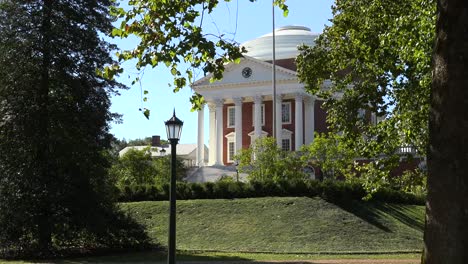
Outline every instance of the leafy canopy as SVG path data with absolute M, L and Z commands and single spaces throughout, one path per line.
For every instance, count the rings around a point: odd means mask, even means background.
M 114 177 L 117 187 L 121 189 L 126 186 L 137 185 L 159 185 L 170 182 L 171 166 L 170 155 L 153 157 L 152 154 L 158 150 L 149 146 L 141 150 L 133 149 L 133 148 L 129 150 L 119 158 L 112 166 L 109 173 Z M 186 169 L 182 160 L 178 158 L 176 162 L 176 174 L 178 180 L 182 179 L 186 174 Z
M 326 26 L 313 47 L 300 47 L 301 53 L 297 59 L 299 79 L 305 83 L 307 91 L 326 99 L 325 106 L 328 112 L 328 120 L 335 131 L 342 131 L 359 152 L 361 156 L 370 157 L 382 154 L 392 155 L 398 146 L 407 145 L 415 146 L 422 154 L 427 146 L 429 97 L 431 78 L 431 58 L 435 28 L 435 0 L 380 0 L 374 1 L 354 0 L 336 1 L 332 8 L 333 16 L 330 26 Z M 378 125 L 372 124 L 357 114 L 360 108 L 377 114 Z M 319 89 L 327 78 L 332 81 L 329 89 Z
M 133 0 L 128 2 L 129 6 L 128 11 L 121 7 L 113 8 L 112 13 L 120 19 L 120 25 L 112 30 L 112 36 L 126 38 L 130 36 L 136 36 L 140 41 L 134 49 L 117 53 L 118 60 L 122 62 L 135 59 L 137 69 L 141 70 L 148 66 L 153 67 L 163 64 L 167 66 L 173 76 L 173 89 L 175 93 L 193 81 L 194 69 L 202 68 L 204 72 L 213 73 L 212 81 L 221 79 L 225 64 L 234 61 L 239 62 L 245 49 L 241 48 L 236 42 L 219 33 L 205 32 L 204 27 L 204 17 L 213 11 L 222 0 Z M 105 68 L 104 75 L 111 77 L 122 70 L 119 65 L 115 64 Z M 204 102 L 202 96 L 195 93 L 190 100 L 194 109 L 199 109 Z M 280 7 L 286 16 L 288 12 L 285 0 L 275 0 L 274 4 Z M 143 114 L 148 118 L 150 113 L 148 109 L 143 109 Z M 149 94 L 145 89 L 144 94 Z M 256 0 L 248 0 L 252 3 Z M 134 82 L 138 81 L 137 77 Z M 147 100 L 146 96 L 143 100 Z
M 307 176 L 303 170 L 307 163 L 306 159 L 301 159 L 297 152 L 284 151 L 277 146 L 275 138 L 269 137 L 263 137 L 258 139 L 247 149 L 242 149 L 238 155 L 234 158 L 240 163 L 238 167 L 240 172 L 249 173 L 248 180 L 261 182 L 270 181 L 277 182 L 283 180 L 303 179 Z
M 314 140 L 311 144 L 301 147 L 302 156 L 301 158 L 317 167 L 321 169 L 325 178 L 336 178 L 336 177 L 348 175 L 353 165 L 354 158 L 356 157 L 354 151 L 348 148 L 342 137 L 335 133 L 322 134 L 316 133 Z

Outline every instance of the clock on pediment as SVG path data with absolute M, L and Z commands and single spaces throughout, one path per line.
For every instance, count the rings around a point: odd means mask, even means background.
M 244 78 L 248 78 L 251 77 L 252 73 L 252 69 L 250 67 L 246 67 L 242 69 L 242 75 Z

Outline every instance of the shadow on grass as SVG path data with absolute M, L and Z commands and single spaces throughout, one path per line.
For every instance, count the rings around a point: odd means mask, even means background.
M 165 263 L 167 260 L 167 256 L 165 252 L 157 251 L 145 251 L 143 252 L 137 252 L 108 255 L 109 256 L 89 257 L 70 258 L 66 259 L 44 260 L 36 261 L 33 263 L 40 263 L 75 264 L 116 263 L 137 263 L 141 264 L 152 263 Z M 176 258 L 176 262 L 204 263 L 202 262 L 226 262 L 224 261 L 233 262 L 253 262 L 253 260 L 236 256 L 218 255 L 208 256 L 210 255 L 198 255 L 184 252 L 182 253 L 177 253 Z
M 404 205 L 396 204 L 379 204 L 374 207 L 380 210 L 385 211 L 385 212 L 406 225 L 414 229 L 422 232 L 424 229 L 424 221 L 423 217 L 418 217 L 418 212 L 413 208 L 405 207 Z
M 297 264 L 301 263 L 316 264 L 331 263 L 320 259 L 314 259 L 312 255 L 307 255 L 311 259 L 292 254 L 298 258 L 296 259 L 290 256 L 285 259 L 278 258 L 275 253 L 271 256 L 271 260 L 260 260 L 248 257 L 249 253 L 244 257 L 235 255 L 235 253 L 216 253 L 212 255 L 209 253 L 205 254 L 200 252 L 200 254 L 183 252 L 177 254 L 176 259 L 177 263 L 194 264 L 210 263 L 211 264 L 247 264 L 251 263 L 262 264 L 276 264 L 280 263 L 285 264 Z M 148 251 L 144 252 L 137 252 L 97 257 L 77 258 L 73 259 L 71 258 L 64 260 L 42 260 L 35 262 L 30 262 L 28 263 L 59 264 L 95 264 L 99 263 L 110 264 L 130 264 L 128 263 L 141 264 L 157 263 L 159 264 L 166 263 L 167 257 L 164 252 L 154 251 Z M 346 263 L 346 259 L 360 259 L 355 256 L 350 258 L 336 255 L 337 263 Z M 368 259 L 368 256 L 363 256 L 362 259 Z
M 342 209 L 356 216 L 370 224 L 386 232 L 391 232 L 391 230 L 386 223 L 384 213 L 390 216 L 409 227 L 422 232 L 424 228 L 423 219 L 419 218 L 417 212 L 414 208 L 398 204 L 377 203 L 371 202 L 366 202 L 351 200 L 346 201 L 331 201 L 336 205 Z
M 371 204 L 353 200 L 349 200 L 347 201 L 331 201 L 336 205 L 342 209 L 356 216 L 370 224 L 386 232 L 391 232 L 390 228 L 382 221 L 384 219 L 377 209 Z

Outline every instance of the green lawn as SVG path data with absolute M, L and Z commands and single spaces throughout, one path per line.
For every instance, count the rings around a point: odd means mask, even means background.
M 177 246 L 179 250 L 197 251 L 277 253 L 326 253 L 330 254 L 365 253 L 392 253 L 419 252 L 422 248 L 422 237 L 424 218 L 424 206 L 357 202 L 353 201 L 343 205 L 336 205 L 317 198 L 269 198 L 262 198 L 223 200 L 186 200 L 177 202 Z M 136 220 L 146 226 L 149 234 L 156 242 L 167 245 L 168 202 L 138 202 L 136 203 L 125 203 L 121 205 L 124 210 L 134 216 Z
M 422 245 L 424 210 L 422 206 L 358 202 L 354 201 L 338 205 L 327 202 L 319 198 L 269 198 L 222 200 L 192 200 L 178 201 L 177 216 L 177 261 L 241 261 L 267 263 L 264 261 L 276 261 L 332 259 L 412 259 L 411 263 L 417 263 Z M 123 210 L 134 216 L 136 220 L 145 225 L 149 234 L 156 242 L 167 245 L 168 202 L 121 203 Z M 109 256 L 47 261 L 41 263 L 62 263 L 66 264 L 83 263 L 164 263 L 166 258 L 163 252 L 139 252 Z M 5 262 L 0 263 L 32 263 L 19 261 Z

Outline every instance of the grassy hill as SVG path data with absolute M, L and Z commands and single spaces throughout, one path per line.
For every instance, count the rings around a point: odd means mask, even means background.
M 177 202 L 177 248 L 181 250 L 226 251 L 233 252 L 322 253 L 408 252 L 421 250 L 424 221 L 424 206 L 349 201 L 343 204 L 333 204 L 319 198 L 289 198 L 269 197 L 263 198 L 225 200 L 186 200 Z M 146 226 L 149 234 L 156 242 L 166 245 L 168 230 L 168 202 L 136 202 L 121 204 L 121 207 L 138 221 Z

